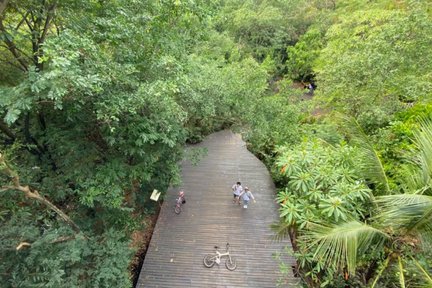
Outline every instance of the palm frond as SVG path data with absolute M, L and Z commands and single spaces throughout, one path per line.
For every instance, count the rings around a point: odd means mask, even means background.
M 390 259 L 391 256 L 389 255 L 386 259 L 382 265 L 382 266 L 379 271 L 376 278 L 375 277 L 373 284 L 372 282 L 371 288 L 374 288 L 377 283 L 379 279 L 382 275 L 383 272 L 388 266 Z
M 420 124 L 420 128 L 414 135 L 415 139 L 415 143 L 419 152 L 415 160 L 416 164 L 418 164 L 420 168 L 420 173 L 421 177 L 419 177 L 423 182 L 419 183 L 417 189 L 421 188 L 423 186 L 427 186 L 431 184 L 432 180 L 431 175 L 432 177 L 432 124 L 431 120 L 425 119 L 419 120 Z
M 324 261 L 327 265 L 340 270 L 347 268 L 350 273 L 354 273 L 357 265 L 357 255 L 365 253 L 373 247 L 381 247 L 389 236 L 383 232 L 369 225 L 354 220 L 344 223 L 331 225 L 309 224 L 306 234 L 304 239 L 309 243 L 308 248 L 314 251 L 314 258 L 319 261 Z
M 401 288 L 405 288 L 405 282 L 404 273 L 403 273 L 404 271 L 401 258 L 402 257 L 398 256 L 398 260 L 399 276 L 399 280 L 401 287 Z
M 392 195 L 377 197 L 376 201 L 380 208 L 381 212 L 376 218 L 379 219 L 383 226 L 392 227 L 397 230 L 407 233 L 413 233 L 420 237 L 421 237 L 423 244 L 432 244 L 432 196 L 417 194 L 400 194 L 398 195 Z
M 426 191 L 430 189 L 430 185 L 427 185 L 427 181 L 425 181 L 424 175 L 422 170 L 419 167 L 417 163 L 412 163 L 412 165 L 402 167 L 401 171 L 404 176 L 403 182 L 400 187 L 407 193 L 408 193 L 412 194 L 414 190 L 415 191 L 414 193 L 418 194 L 422 194 Z
M 432 277 L 420 264 L 415 258 L 411 257 L 411 259 L 417 267 L 422 273 L 426 282 L 427 283 L 425 287 L 432 287 Z
M 270 227 L 274 234 L 272 237 L 273 240 L 277 241 L 281 241 L 287 239 L 289 239 L 289 232 L 290 226 L 288 222 L 285 222 L 282 218 L 279 222 L 271 224 Z
M 362 177 L 372 182 L 377 185 L 376 191 L 378 195 L 388 194 L 390 190 L 387 176 L 386 176 L 384 168 L 380 158 L 366 134 L 354 118 L 341 114 L 337 114 L 335 118 L 339 123 L 349 138 L 351 144 L 359 148 L 360 155 L 361 159 L 357 168 Z

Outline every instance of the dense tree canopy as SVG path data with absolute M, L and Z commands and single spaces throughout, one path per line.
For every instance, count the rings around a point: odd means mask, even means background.
M 233 123 L 234 115 L 247 113 L 247 104 L 260 96 L 265 89 L 267 73 L 251 57 L 233 58 L 227 63 L 224 54 L 236 51 L 234 47 L 219 45 L 213 56 L 207 53 L 222 36 L 211 31 L 210 18 L 215 9 L 215 3 L 207 2 L 186 3 L 166 1 L 150 3 L 135 1 L 32 1 L 9 1 L 0 18 L 0 58 L 3 72 L 0 79 L 1 143 L 2 184 L 1 219 L 4 228 L 1 233 L 2 254 L 1 275 L 1 281 L 11 287 L 50 286 L 69 286 L 95 285 L 99 287 L 130 287 L 130 279 L 127 268 L 131 253 L 128 236 L 139 223 L 150 192 L 155 188 L 163 191 L 177 178 L 184 142 L 199 140 L 204 135 Z
M 277 184 L 281 221 L 274 226 L 281 239 L 290 238 L 298 261 L 297 268 L 306 287 L 374 286 L 383 287 L 431 285 L 431 256 L 427 246 L 431 240 L 430 172 L 432 71 L 432 7 L 430 1 L 386 0 L 373 1 L 327 0 L 190 1 L 0 0 L 0 212 L 0 260 L 0 281 L 6 287 L 132 287 L 128 268 L 134 249 L 131 245 L 131 232 L 146 228 L 141 219 L 155 211 L 148 194 L 155 188 L 162 191 L 179 181 L 179 164 L 185 143 L 196 143 L 211 132 L 230 127 L 242 133 L 250 149 L 268 165 Z M 314 89 L 304 90 L 310 83 Z

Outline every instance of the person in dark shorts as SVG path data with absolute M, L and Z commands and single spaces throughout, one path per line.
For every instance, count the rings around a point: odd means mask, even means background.
M 232 186 L 233 196 L 233 203 L 238 203 L 240 206 L 240 199 L 239 197 L 240 195 L 243 191 L 243 187 L 241 186 L 241 182 L 237 182 Z

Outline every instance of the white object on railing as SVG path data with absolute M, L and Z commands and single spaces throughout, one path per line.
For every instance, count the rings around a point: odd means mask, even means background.
M 154 201 L 158 201 L 159 198 L 161 194 L 162 193 L 157 191 L 159 190 L 154 189 L 150 197 L 150 199 Z

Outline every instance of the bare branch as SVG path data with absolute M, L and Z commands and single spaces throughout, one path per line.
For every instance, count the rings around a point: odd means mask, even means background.
M 15 29 L 16 30 L 18 30 L 24 22 L 28 22 L 27 21 L 28 12 L 24 15 L 20 13 L 22 12 L 18 11 L 22 16 L 22 20 L 18 23 Z
M 23 248 L 24 247 L 30 247 L 31 245 L 30 243 L 26 242 L 21 242 L 16 248 L 16 250 L 19 250 Z
M 31 12 L 32 11 L 28 11 L 24 14 L 19 8 L 15 3 L 15 5 L 11 4 L 18 13 L 22 16 L 22 21 L 21 19 L 20 24 L 18 24 L 15 30 L 18 30 L 19 27 L 23 21 L 26 22 L 27 25 L 31 33 L 34 30 L 31 24 L 28 19 L 28 17 Z
M 75 235 L 71 236 L 62 236 L 50 242 L 52 244 L 54 244 L 64 242 L 75 239 Z
M 0 59 L 0 61 L 10 65 L 24 72 L 26 72 L 26 70 L 24 70 L 24 68 L 19 65 L 15 64 L 12 62 L 6 60 Z
M 35 23 L 36 23 L 36 19 L 32 10 L 28 11 L 30 12 L 32 22 Z
M 6 175 L 12 178 L 13 186 L 8 186 L 0 188 L 2 190 L 7 187 L 9 189 L 16 190 L 21 192 L 28 198 L 33 199 L 43 204 L 58 214 L 62 220 L 67 223 L 76 233 L 80 233 L 80 230 L 73 220 L 68 217 L 65 213 L 52 203 L 44 197 L 40 195 L 38 191 L 34 189 L 32 189 L 28 186 L 23 186 L 21 185 L 18 173 L 12 169 L 6 161 L 3 155 L 0 152 L 0 166 Z
M 31 59 L 31 58 L 26 52 L 21 49 L 17 47 L 15 47 L 15 49 L 29 59 Z M 2 46 L 0 43 L 0 47 L 2 47 L 9 50 L 9 47 L 8 46 L 3 44 Z
M 4 41 L 8 48 L 8 49 L 12 54 L 15 58 L 21 65 L 24 69 L 25 71 L 29 71 L 28 70 L 27 64 L 22 60 L 20 53 L 16 48 L 16 46 L 14 42 L 13 42 L 6 36 L 5 38 L 4 36 Z M 7 34 L 7 32 L 3 24 L 3 20 L 4 19 L 0 18 L 0 31 L 4 33 L 5 34 Z
M 75 236 L 62 236 L 56 239 L 51 241 L 50 244 L 55 244 L 64 242 L 75 239 Z M 15 248 L 17 251 L 23 249 L 25 247 L 30 247 L 33 245 L 30 243 L 26 242 L 22 242 Z
M 42 34 L 39 39 L 39 44 L 43 43 L 45 40 L 47 33 L 48 32 L 50 23 L 54 16 L 54 12 L 56 8 L 56 3 L 52 4 L 48 10 L 47 15 L 42 33 Z
M 14 48 L 18 50 L 16 51 L 18 51 L 22 54 L 29 59 L 31 59 L 31 57 L 25 52 L 21 49 L 17 47 Z
M 3 192 L 9 190 L 13 190 L 16 188 L 13 186 L 3 186 L 0 188 L 0 192 Z

